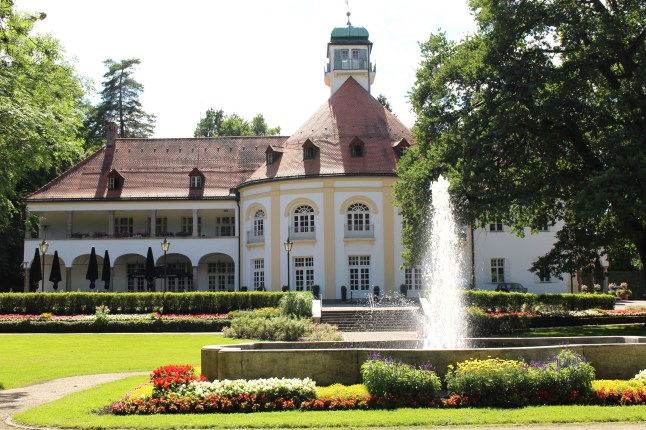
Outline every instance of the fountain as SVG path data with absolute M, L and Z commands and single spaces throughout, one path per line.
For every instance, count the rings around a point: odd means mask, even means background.
M 448 365 L 468 359 L 485 359 L 489 357 L 508 359 L 522 358 L 528 361 L 544 361 L 565 346 L 584 356 L 594 365 L 598 379 L 628 379 L 643 368 L 646 351 L 646 337 L 628 336 L 621 337 L 535 338 L 496 338 L 468 339 L 464 307 L 461 302 L 460 289 L 465 285 L 463 249 L 450 209 L 447 179 L 441 178 L 432 186 L 433 200 L 430 246 L 425 262 L 424 279 L 430 294 L 422 303 L 426 319 L 425 338 L 423 342 L 417 340 L 346 342 L 275 342 L 204 346 L 201 351 L 202 373 L 209 379 L 251 379 L 273 377 L 300 378 L 309 377 L 322 386 L 338 383 L 349 385 L 361 382 L 360 367 L 374 352 L 410 363 L 431 362 L 440 376 L 444 376 Z M 371 309 L 375 310 L 378 305 L 373 300 Z M 389 300 L 379 299 L 383 305 Z
M 449 181 L 440 175 L 438 180 L 431 184 L 432 197 L 430 227 L 430 233 L 427 254 L 424 260 L 423 278 L 426 295 L 421 301 L 424 317 L 424 349 L 459 349 L 467 347 L 467 325 L 461 291 L 466 285 L 464 258 L 465 249 L 459 235 L 458 227 L 455 222 L 448 192 Z

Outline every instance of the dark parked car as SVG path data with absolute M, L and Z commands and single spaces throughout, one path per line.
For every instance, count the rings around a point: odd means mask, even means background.
M 528 290 L 519 283 L 498 283 L 496 288 L 495 291 L 510 292 L 526 293 Z

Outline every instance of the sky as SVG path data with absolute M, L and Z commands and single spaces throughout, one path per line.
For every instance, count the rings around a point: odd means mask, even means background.
M 373 46 L 371 58 L 378 68 L 371 95 L 385 94 L 393 111 L 410 128 L 416 121 L 407 97 L 415 82 L 415 73 L 421 61 L 419 43 L 426 41 L 433 32 L 444 31 L 450 39 L 458 40 L 476 28 L 465 0 L 349 0 L 349 5 L 343 0 L 156 0 L 112 0 L 108 2 L 83 0 L 15 0 L 16 10 L 46 12 L 47 18 L 36 26 L 37 33 L 49 33 L 61 42 L 80 75 L 89 79 L 98 93 L 106 70 L 103 61 L 109 58 L 117 61 L 129 58 L 139 58 L 141 62 L 133 77 L 145 87 L 140 100 L 145 111 L 157 116 L 154 137 L 165 138 L 192 137 L 197 124 L 208 108 L 223 109 L 226 114 L 236 113 L 249 121 L 261 112 L 270 127 L 280 126 L 282 135 L 290 136 L 330 97 L 330 89 L 324 84 L 324 67 L 332 28 L 346 26 L 348 9 L 352 25 L 368 29 Z M 90 98 L 96 104 L 101 99 L 94 93 Z

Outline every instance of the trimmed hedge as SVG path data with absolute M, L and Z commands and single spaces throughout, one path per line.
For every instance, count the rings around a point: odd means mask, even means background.
M 465 290 L 465 300 L 467 306 L 475 306 L 489 312 L 513 312 L 534 311 L 551 312 L 555 313 L 591 309 L 613 309 L 616 301 L 615 297 L 607 294 L 543 294 L 521 293 L 512 293 L 478 290 Z
M 109 293 L 87 292 L 65 292 L 61 293 L 0 293 L 0 314 L 38 314 L 49 312 L 58 315 L 95 314 L 97 306 L 107 306 L 112 314 L 131 314 L 157 312 L 168 314 L 218 314 L 227 313 L 232 310 L 261 308 L 266 307 L 278 307 L 281 298 L 290 293 L 276 292 L 225 292 L 147 293 Z

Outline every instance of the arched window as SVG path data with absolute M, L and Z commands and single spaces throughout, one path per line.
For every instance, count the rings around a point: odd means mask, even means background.
M 255 237 L 263 237 L 264 235 L 264 224 L 265 212 L 261 209 L 255 212 L 253 220 L 253 233 Z
M 301 205 L 294 210 L 293 217 L 293 231 L 296 235 L 304 233 L 314 233 L 314 211 L 312 207 L 308 205 Z
M 364 231 L 371 231 L 370 218 L 370 209 L 364 204 L 360 203 L 356 203 L 349 206 L 347 210 L 347 232 Z

